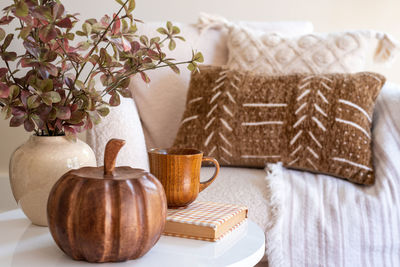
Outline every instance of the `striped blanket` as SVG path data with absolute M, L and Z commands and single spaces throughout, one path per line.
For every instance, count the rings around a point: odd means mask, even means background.
M 338 179 L 323 175 L 317 175 L 304 172 L 283 169 L 276 165 L 272 167 L 272 173 L 266 177 L 271 192 L 270 203 L 271 222 L 267 234 L 267 254 L 269 266 L 396 266 L 400 266 L 400 87 L 393 84 L 387 83 L 378 99 L 374 114 L 373 137 L 374 162 L 377 180 L 374 186 L 360 186 Z

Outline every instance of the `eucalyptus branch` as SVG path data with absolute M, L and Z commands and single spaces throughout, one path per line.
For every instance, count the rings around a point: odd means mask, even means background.
M 111 26 L 115 21 L 118 16 L 124 8 L 125 6 L 129 1 L 130 0 L 126 0 L 125 2 L 114 17 L 105 30 L 99 39 L 94 45 L 87 55 L 87 58 L 89 58 L 93 53 L 96 49 L 104 37 L 108 32 L 111 27 Z M 87 63 L 87 61 L 85 61 L 79 71 L 77 71 L 77 74 L 74 81 L 74 85 L 75 85 L 80 75 L 84 69 Z M 65 106 L 68 102 L 70 101 L 68 101 L 72 93 L 72 89 L 68 94 L 65 101 Z M 85 79 L 85 84 L 87 80 L 88 79 Z
M 56 41 L 59 46 L 63 51 L 68 59 L 70 61 L 76 72 L 78 72 L 78 71 L 77 67 L 72 63 L 74 63 L 73 61 L 69 56 L 67 52 L 64 47 L 65 46 L 60 45 L 59 40 L 60 39 L 56 38 Z
M 13 80 L 16 85 L 22 89 L 25 89 L 18 83 L 17 82 L 11 70 L 11 69 L 7 60 L 4 60 L 5 63 L 9 73 Z
M 1 21 L 8 26 L 14 18 L 19 18 L 24 14 L 24 20 L 19 19 L 19 24 L 15 29 L 16 34 L 11 32 L 4 36 L 4 28 L 1 34 L 4 41 L 0 53 L 9 61 L 4 61 L 7 68 L 2 69 L 3 81 L 14 90 L 0 99 L 0 108 L 6 113 L 6 117 L 11 117 L 10 127 L 25 126 L 25 130 L 43 136 L 55 136 L 65 134 L 73 138 L 79 132 L 91 128 L 94 122 L 98 123 L 99 117 L 107 116 L 109 107 L 119 105 L 118 96 L 130 97 L 127 86 L 131 76 L 140 73 L 145 82 L 150 82 L 146 71 L 168 67 L 179 74 L 177 65 L 188 64 L 188 69 L 193 72 L 198 70 L 198 64 L 204 60 L 200 52 L 193 52 L 193 56 L 186 61 L 180 62 L 168 57 L 163 48 L 169 41 L 168 50 L 175 50 L 175 38 L 185 40 L 179 34 L 181 29 L 170 22 L 166 22 L 166 28 L 156 29 L 162 36 L 154 38 L 145 34 L 138 36 L 134 21 L 141 21 L 133 18 L 134 0 L 116 0 L 120 5 L 113 16 L 104 16 L 101 20 L 93 19 L 85 21 L 80 31 L 74 29 L 78 20 L 75 15 L 64 12 L 52 12 L 52 16 L 48 16 L 48 11 L 52 9 L 60 11 L 65 9 L 60 0 L 36 0 L 25 3 L 19 0 L 7 0 L 14 3 L 2 13 L 13 13 L 13 18 L 7 17 Z M 13 39 L 18 37 L 30 42 L 25 46 L 25 52 L 20 55 L 14 51 L 6 51 Z M 106 85 L 103 90 L 96 90 L 92 81 L 97 77 Z M 86 36 L 85 42 L 72 43 L 76 36 Z M 20 63 L 15 69 L 12 63 L 17 58 Z M 110 93 L 115 96 L 109 100 L 103 97 Z M 10 114 L 10 110 L 17 110 L 18 113 Z M 120 45 L 114 45 L 114 39 L 118 41 Z M 15 95 L 19 87 L 21 94 Z M 114 47 L 114 53 L 107 51 Z M 17 68 L 23 70 L 17 74 Z M 39 16 L 40 20 L 34 20 Z M 57 114 L 52 114 L 56 110 Z
M 115 84 L 111 85 L 111 88 L 107 89 L 104 90 L 102 96 L 103 97 L 115 89 L 120 85 L 127 79 L 132 75 L 137 73 L 139 72 L 143 72 L 160 68 L 169 67 L 168 63 L 164 65 L 158 65 L 153 67 L 147 68 L 144 69 L 140 71 L 134 70 L 129 72 L 125 75 L 120 78 Z M 193 60 L 188 61 L 175 63 L 173 64 L 175 65 L 179 65 L 193 63 Z
M 88 53 L 87 57 L 90 57 L 96 49 L 97 48 L 99 44 L 108 32 L 112 25 L 115 21 L 118 16 L 124 8 L 129 1 L 130 0 L 126 0 L 122 6 L 113 18 L 99 39 Z M 76 77 L 74 83 L 77 81 L 84 68 L 87 63 L 87 61 L 86 60 L 83 64 Z
M 165 37 L 162 41 L 161 40 L 159 44 L 163 44 L 162 43 L 170 38 L 168 35 L 167 37 Z
M 95 64 L 94 64 L 86 78 L 84 82 L 85 85 L 88 80 L 94 69 L 98 63 L 98 60 L 96 60 Z M 106 44 L 105 49 L 107 49 L 111 43 L 110 40 L 107 45 Z

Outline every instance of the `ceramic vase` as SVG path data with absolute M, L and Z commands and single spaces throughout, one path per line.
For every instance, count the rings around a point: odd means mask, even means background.
M 86 166 L 96 166 L 96 161 L 94 153 L 90 147 L 85 143 L 79 140 L 75 141 L 70 140 L 64 136 L 49 136 L 43 137 L 33 135 L 12 154 L 9 167 L 10 183 L 15 200 L 26 216 L 35 224 L 41 226 L 47 226 L 47 203 L 49 194 L 52 187 L 63 174 L 72 169 L 77 169 Z

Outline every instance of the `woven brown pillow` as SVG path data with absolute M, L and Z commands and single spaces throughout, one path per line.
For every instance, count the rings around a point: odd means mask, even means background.
M 214 156 L 222 165 L 233 166 L 264 167 L 266 163 L 283 162 L 284 166 L 292 168 L 327 174 L 347 179 L 353 182 L 363 184 L 372 184 L 374 180 L 371 146 L 371 125 L 374 103 L 385 81 L 384 77 L 378 74 L 366 72 L 351 74 L 333 74 L 315 75 L 299 74 L 279 76 L 266 76 L 231 70 L 222 67 L 202 66 L 200 73 L 192 75 L 186 108 L 174 146 L 179 147 L 195 147 L 204 151 L 205 155 Z

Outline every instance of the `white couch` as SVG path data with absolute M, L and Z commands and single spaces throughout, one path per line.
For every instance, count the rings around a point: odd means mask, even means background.
M 110 113 L 101 123 L 88 133 L 87 140 L 95 152 L 99 165 L 103 160 L 103 153 L 106 142 L 111 138 L 116 137 L 127 140 L 127 144 L 120 153 L 117 164 L 137 167 L 149 170 L 146 150 L 157 147 L 161 148 L 171 147 L 178 130 L 185 107 L 186 101 L 186 95 L 190 79 L 190 72 L 184 67 L 180 67 L 182 73 L 178 76 L 169 69 L 159 69 L 153 72 L 148 72 L 151 82 L 147 87 L 138 75 L 131 83 L 134 99 L 122 99 L 122 105 L 112 109 Z M 267 200 L 266 201 L 265 171 L 261 169 L 231 168 L 223 167 L 218 178 L 215 183 L 201 194 L 199 198 L 214 201 L 223 201 L 246 204 L 250 209 L 250 217 L 265 229 L 268 221 L 265 215 L 255 210 L 266 210 Z M 192 49 L 203 52 L 206 64 L 222 65 L 227 63 L 228 57 L 228 52 L 226 44 L 226 32 L 215 27 L 209 29 L 202 32 L 194 25 L 173 23 L 181 28 L 182 35 L 186 38 L 186 43 L 180 43 L 175 51 L 167 51 L 169 56 L 181 61 L 185 61 L 191 58 Z M 292 36 L 310 33 L 314 30 L 311 22 L 287 22 L 238 22 L 242 25 L 264 32 L 278 32 L 286 36 Z M 157 27 L 166 27 L 161 23 L 154 22 L 140 25 L 139 34 L 143 33 L 150 36 L 155 35 Z M 204 169 L 204 178 L 211 177 L 211 170 Z M 248 177 L 244 181 L 243 177 Z
M 400 173 L 395 164 L 388 176 L 383 169 L 378 172 L 378 185 L 368 188 L 354 185 L 348 182 L 327 176 L 284 170 L 268 178 L 265 170 L 259 169 L 223 167 L 216 181 L 199 195 L 199 199 L 243 204 L 249 206 L 249 217 L 264 229 L 267 239 L 267 255 L 270 266 L 346 266 L 358 266 L 366 262 L 374 262 L 376 267 L 385 262 L 392 266 L 400 266 L 400 228 L 393 227 L 393 237 L 389 243 L 384 240 L 389 234 L 388 221 L 379 223 L 379 208 L 373 204 L 382 201 L 387 201 L 385 216 L 389 216 L 389 212 L 393 213 L 390 222 L 400 224 L 399 203 L 400 181 L 395 181 Z M 168 70 L 162 70 L 150 73 L 151 84 L 147 87 L 140 79 L 134 78 L 131 85 L 135 99 L 124 99 L 119 107 L 113 109 L 103 122 L 88 133 L 87 140 L 95 152 L 100 165 L 105 144 L 110 138 L 121 138 L 127 140 L 127 145 L 121 152 L 117 164 L 128 165 L 149 170 L 146 149 L 154 147 L 170 147 L 177 132 L 183 111 L 190 74 L 182 69 L 182 73 L 179 77 Z M 226 64 L 227 55 L 224 32 L 217 30 L 209 30 L 201 35 L 195 27 L 189 25 L 179 24 L 184 36 L 188 39 L 188 44 L 181 44 L 172 56 L 179 60 L 190 58 L 191 47 L 203 52 L 207 64 Z M 284 34 L 300 34 L 312 32 L 312 23 L 302 22 L 278 24 L 262 23 L 251 23 L 247 26 L 265 30 L 280 28 Z M 327 218 L 332 212 L 338 216 L 350 216 L 338 229 L 362 229 L 364 233 L 369 231 L 359 249 L 353 247 L 358 242 L 349 234 L 335 232 L 332 216 Z M 389 105 L 400 112 L 400 88 L 395 85 L 386 85 L 378 102 L 383 109 Z M 400 127 L 400 119 L 396 120 L 395 110 L 385 110 L 375 116 L 375 126 L 384 129 L 388 124 L 399 123 L 392 130 Z M 393 133 L 386 130 L 378 131 L 374 129 L 374 139 L 377 135 L 382 147 L 400 150 Z M 352 225 L 350 210 L 365 209 L 364 194 L 373 209 L 369 209 L 364 220 L 353 220 L 357 223 Z M 335 187 L 338 191 L 328 195 L 319 195 L 320 187 L 306 187 L 315 181 L 323 181 L 325 188 Z M 160 23 L 150 23 L 141 28 L 141 32 L 154 33 Z M 309 220 L 301 220 L 308 217 L 306 212 L 312 203 L 316 208 Z M 205 179 L 211 175 L 213 168 L 204 168 L 202 175 Z M 380 234 L 376 227 L 387 227 L 386 234 Z M 290 205 L 293 216 L 284 212 Z M 344 197 L 347 191 L 353 192 L 353 197 Z M 302 201 L 307 195 L 313 196 L 312 200 Z M 353 248 L 352 254 L 347 254 L 343 251 Z M 346 212 L 336 212 L 342 205 Z M 321 221 L 325 222 L 322 228 L 316 227 Z M 392 115 L 391 121 L 386 120 L 388 113 Z M 383 141 L 392 138 L 393 144 Z M 304 229 L 296 228 L 298 222 Z M 336 240 L 335 236 L 340 236 L 342 240 Z M 380 249 L 388 249 L 380 254 Z M 380 258 L 382 253 L 386 258 Z M 324 237 L 321 242 L 320 236 Z

